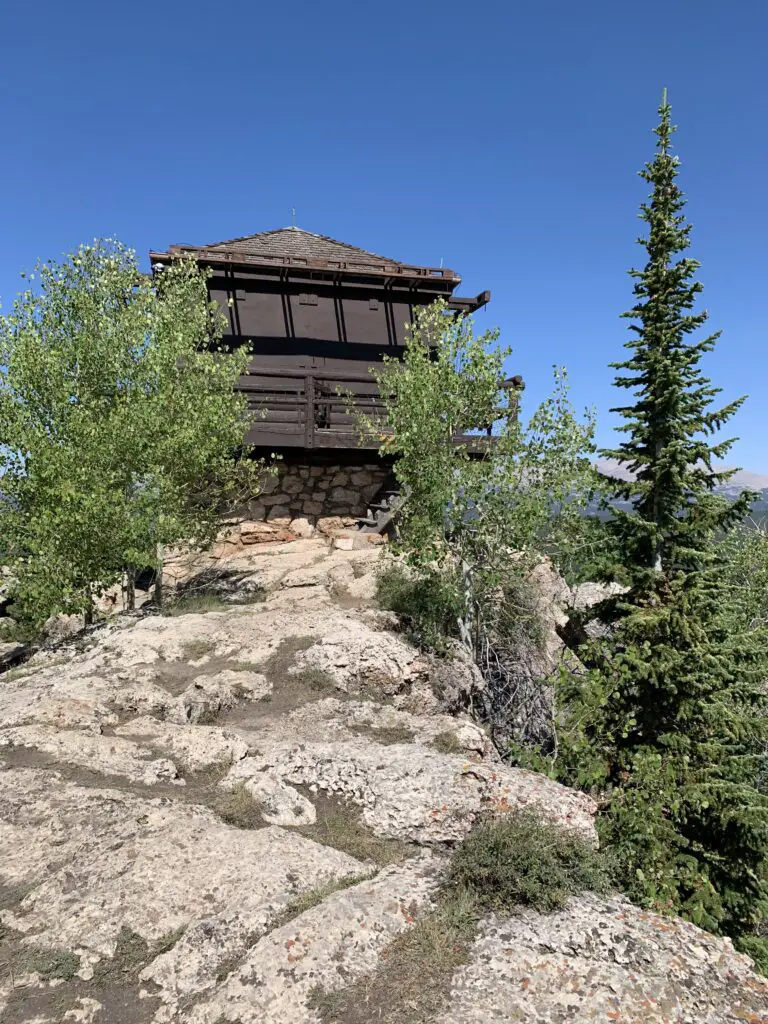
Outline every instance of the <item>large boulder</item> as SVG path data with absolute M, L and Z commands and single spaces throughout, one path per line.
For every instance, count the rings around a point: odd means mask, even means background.
M 755 974 L 750 959 L 735 952 L 729 940 L 717 938 L 688 923 L 641 910 L 620 897 L 607 898 L 588 894 L 572 899 L 564 910 L 548 915 L 526 909 L 508 918 L 491 917 L 483 922 L 468 961 L 453 977 L 450 1005 L 439 1017 L 438 1024 L 485 1024 L 489 1020 L 531 1022 L 590 1021 L 641 1022 L 645 1024 L 717 1024 L 768 1021 L 768 981 Z

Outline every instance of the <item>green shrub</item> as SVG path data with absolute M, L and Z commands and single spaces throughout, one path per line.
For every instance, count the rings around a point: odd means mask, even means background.
M 310 994 L 309 1005 L 317 1011 L 323 1024 L 367 1024 L 374 1019 L 382 1024 L 424 1024 L 435 1020 L 448 1003 L 456 970 L 469 959 L 479 920 L 490 910 L 509 912 L 526 905 L 541 911 L 553 911 L 564 905 L 569 896 L 587 889 L 599 890 L 607 887 L 607 872 L 598 852 L 566 829 L 541 822 L 532 813 L 522 813 L 479 823 L 456 849 L 433 910 L 417 914 L 416 921 L 385 948 L 374 973 L 359 977 L 343 988 L 327 991 L 318 986 Z
M 543 822 L 532 813 L 526 811 L 496 819 L 480 821 L 453 853 L 445 884 L 449 892 L 465 892 L 475 900 L 480 910 L 509 912 L 520 906 L 529 906 L 541 912 L 551 912 L 564 906 L 570 897 L 586 890 L 605 891 L 609 886 L 609 873 L 604 856 L 573 832 L 562 827 Z
M 231 605 L 223 601 L 218 595 L 211 593 L 200 593 L 181 597 L 165 604 L 162 610 L 162 615 L 174 617 L 187 614 L 203 614 L 230 610 Z
M 764 976 L 768 977 L 768 938 L 761 936 L 740 936 L 734 942 L 735 947 L 741 952 L 750 957 L 754 962 L 756 971 Z
M 399 563 L 390 562 L 379 574 L 377 581 L 377 600 L 380 606 L 396 613 L 405 620 L 415 640 L 420 644 L 431 649 L 440 650 L 444 649 L 447 639 L 456 635 L 458 619 L 462 611 L 457 583 L 447 573 L 424 567 L 410 569 Z

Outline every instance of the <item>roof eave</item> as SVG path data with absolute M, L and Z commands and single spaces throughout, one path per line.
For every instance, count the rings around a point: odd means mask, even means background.
M 421 267 L 393 262 L 379 264 L 369 263 L 364 260 L 331 260 L 290 257 L 259 256 L 229 251 L 217 251 L 189 246 L 171 246 L 167 252 L 149 252 L 151 263 L 169 263 L 182 256 L 191 256 L 203 265 L 251 268 L 255 267 L 285 271 L 289 274 L 315 270 L 335 275 L 372 276 L 405 280 L 432 281 L 435 285 L 446 284 L 455 287 L 462 281 L 456 272 L 448 268 Z
M 491 293 L 488 289 L 473 297 L 452 296 L 448 301 L 448 307 L 456 311 L 466 313 L 473 313 L 487 305 L 491 297 Z

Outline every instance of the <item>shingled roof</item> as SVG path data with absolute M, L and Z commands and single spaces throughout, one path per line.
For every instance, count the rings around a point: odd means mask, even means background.
M 294 227 L 288 227 L 234 238 L 201 246 L 186 244 L 171 245 L 166 252 L 151 251 L 149 255 L 153 264 L 164 264 L 181 255 L 193 256 L 202 263 L 253 266 L 279 269 L 281 273 L 298 274 L 309 272 L 313 274 L 375 276 L 405 280 L 431 281 L 430 290 L 443 293 L 453 290 L 462 280 L 456 272 L 444 267 L 438 268 L 406 264 L 329 237 Z
M 295 227 L 288 227 L 235 238 L 198 247 L 172 246 L 170 251 L 181 251 L 192 248 L 199 253 L 225 253 L 263 259 L 303 259 L 325 261 L 341 261 L 377 267 L 392 266 L 403 266 L 400 262 L 326 236 Z

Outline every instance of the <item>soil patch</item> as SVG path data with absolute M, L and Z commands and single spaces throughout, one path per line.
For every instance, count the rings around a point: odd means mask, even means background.
M 345 610 L 362 610 L 368 608 L 376 607 L 375 601 L 364 597 L 352 594 L 345 588 L 340 588 L 331 592 L 331 598 L 338 606 Z
M 62 1019 L 67 1010 L 77 1007 L 81 999 L 95 999 L 103 1006 L 98 1016 L 99 1024 L 149 1024 L 158 1006 L 158 999 L 151 995 L 140 1000 L 139 991 L 151 987 L 139 980 L 139 972 L 157 956 L 171 948 L 181 936 L 181 931 L 170 933 L 151 947 L 139 936 L 125 928 L 120 932 L 114 957 L 100 961 L 94 968 L 93 977 L 87 981 L 75 976 L 80 967 L 79 957 L 68 951 L 36 947 L 24 942 L 18 933 L 0 927 L 0 971 L 11 979 L 11 991 L 3 1017 L 3 1024 L 22 1024 L 36 1018 Z
M 327 696 L 333 696 L 341 700 L 347 699 L 347 694 L 338 688 L 330 674 L 316 667 L 307 667 L 292 673 L 288 671 L 295 667 L 296 655 L 308 649 L 317 642 L 317 638 L 310 636 L 290 637 L 281 642 L 269 659 L 251 668 L 261 672 L 272 685 L 271 693 L 257 701 L 240 702 L 236 707 L 224 711 L 218 716 L 217 723 L 225 727 L 257 728 L 263 722 L 282 718 L 298 708 Z M 226 667 L 234 667 L 232 662 Z
M 242 824 L 244 815 L 238 812 L 233 794 L 219 787 L 219 783 L 227 774 L 231 768 L 229 764 L 212 767 L 204 771 L 180 773 L 185 785 L 175 785 L 171 782 L 162 781 L 150 786 L 128 780 L 123 776 L 104 774 L 56 760 L 54 756 L 29 747 L 12 747 L 2 749 L 2 759 L 10 771 L 15 768 L 32 768 L 49 772 L 56 777 L 89 789 L 104 789 L 115 790 L 149 800 L 161 797 L 177 802 L 205 807 L 213 811 L 224 821 L 237 827 L 263 827 L 264 823 L 255 816 L 249 824 Z M 11 891 L 0 886 L 0 909 L 7 905 L 3 902 Z
M 154 676 L 154 682 L 175 697 L 184 692 L 194 680 L 204 676 L 214 675 L 225 670 L 242 670 L 244 664 L 229 656 L 212 656 L 201 665 L 191 665 L 188 660 L 168 661 L 161 660 Z M 196 661 L 208 654 L 215 648 L 217 642 L 200 639 L 188 643 L 184 649 L 184 658 Z
M 379 837 L 363 822 L 358 808 L 323 792 L 312 793 L 307 786 L 298 785 L 294 787 L 313 803 L 318 814 L 315 825 L 298 827 L 295 831 L 316 842 L 337 849 L 365 862 L 371 862 L 378 867 L 401 862 L 416 854 L 419 849 L 417 845 L 399 840 Z

